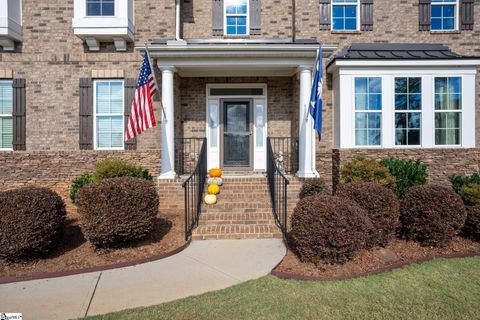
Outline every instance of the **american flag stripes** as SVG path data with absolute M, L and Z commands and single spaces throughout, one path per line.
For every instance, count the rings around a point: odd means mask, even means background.
M 156 126 L 156 121 L 153 109 L 152 98 L 158 89 L 153 71 L 151 67 L 148 51 L 145 51 L 144 59 L 137 82 L 135 94 L 132 104 L 127 127 L 125 134 L 125 142 L 139 135 L 148 128 L 152 128 Z

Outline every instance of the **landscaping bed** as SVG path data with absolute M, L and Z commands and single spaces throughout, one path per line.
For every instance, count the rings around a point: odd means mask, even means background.
M 56 272 L 62 272 L 129 262 L 161 255 L 172 251 L 185 245 L 183 215 L 179 213 L 173 213 L 168 215 L 162 214 L 161 218 L 156 219 L 154 228 L 150 236 L 131 245 L 124 247 L 112 249 L 97 249 L 88 241 L 84 237 L 79 226 L 79 218 L 75 205 L 71 204 L 66 199 L 67 207 L 67 219 L 65 232 L 58 246 L 42 258 L 17 262 L 0 259 L 0 277 L 19 277 Z
M 301 279 L 322 280 L 345 279 L 368 275 L 390 270 L 410 263 L 429 260 L 437 257 L 460 256 L 472 254 L 476 254 L 480 255 L 480 243 L 476 242 L 460 237 L 455 237 L 451 243 L 445 247 L 428 247 L 422 246 L 417 242 L 398 239 L 392 239 L 385 248 L 363 249 L 359 252 L 357 256 L 344 264 L 330 264 L 322 261 L 318 264 L 301 262 L 295 254 L 290 250 L 278 266 L 274 269 L 272 273 L 283 278 Z

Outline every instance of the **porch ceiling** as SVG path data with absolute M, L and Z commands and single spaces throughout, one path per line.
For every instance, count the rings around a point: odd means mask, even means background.
M 164 44 L 154 43 L 148 46 L 150 54 L 160 69 L 167 68 L 174 68 L 181 77 L 208 77 L 227 76 L 231 77 L 288 76 L 294 75 L 299 67 L 313 67 L 319 45 L 315 43 L 254 43 L 250 42 L 224 43 L 193 43 L 170 41 Z M 333 45 L 323 45 L 324 56 L 328 57 L 337 47 Z M 145 50 L 145 47 L 138 47 L 139 50 Z

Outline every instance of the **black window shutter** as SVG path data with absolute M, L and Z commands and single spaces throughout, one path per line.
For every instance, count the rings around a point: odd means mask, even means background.
M 132 78 L 126 78 L 124 81 L 124 108 L 125 122 L 124 131 L 127 127 L 132 104 L 134 98 L 136 87 L 136 79 Z M 136 137 L 125 142 L 125 150 L 136 150 L 137 144 L 137 139 Z
M 80 103 L 79 108 L 79 142 L 80 150 L 93 150 L 93 82 L 91 78 L 80 78 L 80 86 L 79 99 Z
M 474 0 L 461 0 L 460 3 L 460 25 L 461 30 L 473 30 L 474 24 Z
M 431 0 L 419 0 L 419 30 L 422 31 L 430 31 L 431 27 Z
M 261 0 L 249 0 L 250 20 L 250 35 L 260 35 L 261 33 Z
M 214 36 L 220 36 L 224 34 L 224 28 L 223 13 L 224 7 L 223 0 L 212 0 L 212 32 Z
M 25 79 L 13 79 L 13 110 L 12 114 L 13 118 L 13 150 L 26 150 L 26 96 Z
M 331 28 L 331 0 L 319 0 L 320 8 L 320 30 L 330 30 Z
M 373 17 L 373 6 L 374 0 L 361 0 L 360 9 L 360 16 L 361 30 L 364 31 L 373 31 L 373 26 L 374 22 Z

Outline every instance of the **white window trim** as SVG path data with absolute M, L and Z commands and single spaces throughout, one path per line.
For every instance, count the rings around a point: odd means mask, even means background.
M 122 82 L 122 107 L 125 104 L 124 79 L 95 79 L 93 85 L 94 86 L 93 91 L 93 101 L 94 99 L 93 108 L 93 119 L 94 123 L 93 124 L 94 146 L 94 150 L 125 150 L 125 117 L 123 108 L 121 114 L 111 114 L 97 113 L 96 88 L 98 82 Z M 102 148 L 97 146 L 97 117 L 104 116 L 118 116 L 121 115 L 123 119 L 122 139 L 122 147 Z
M 3 114 L 3 113 L 0 114 L 0 118 L 12 118 L 13 120 L 13 105 L 12 108 L 12 113 Z M 0 151 L 13 151 L 13 144 L 12 147 L 10 148 L 4 148 L 0 147 Z M 11 80 L 5 80 L 1 79 L 0 82 L 1 83 L 5 82 L 6 83 L 10 83 L 12 86 L 13 88 L 13 81 Z M 13 90 L 12 92 L 12 101 L 13 99 Z M 13 137 L 13 133 L 12 131 L 12 135 Z M 11 142 L 13 143 L 13 141 Z M 13 129 L 12 130 L 13 132 Z
M 431 10 L 432 12 L 433 6 L 450 5 L 454 5 L 455 7 L 455 25 L 454 29 L 439 29 L 435 30 L 431 29 L 431 32 L 448 32 L 457 31 L 459 30 L 460 22 L 459 24 L 460 9 L 459 0 L 451 0 L 453 1 L 443 2 L 431 2 Z M 431 18 L 431 11 L 430 13 L 430 25 L 431 27 L 431 22 L 432 16 Z
M 353 127 L 353 143 L 356 148 L 381 148 L 383 144 L 383 139 L 384 139 L 383 135 L 384 127 L 383 113 L 384 109 L 383 84 L 384 78 L 377 76 L 356 76 L 352 78 L 353 82 L 352 86 L 353 90 L 353 98 L 352 96 L 353 105 L 352 107 L 354 111 L 353 114 L 353 121 L 352 119 Z M 381 87 L 382 105 L 380 110 L 356 110 L 356 105 L 355 78 L 380 78 L 381 82 Z M 380 145 L 356 145 L 356 113 L 380 113 Z
M 457 147 L 462 146 L 463 124 L 463 108 L 464 110 L 463 101 L 464 100 L 463 93 L 463 78 L 460 76 L 448 75 L 450 76 L 443 76 L 439 75 L 433 77 L 433 123 L 434 135 L 436 130 L 435 121 L 435 115 L 438 113 L 459 113 L 460 115 L 459 140 L 459 144 L 450 145 L 448 144 L 436 144 L 435 137 L 433 137 L 434 141 L 434 145 L 437 147 Z M 460 109 L 452 110 L 435 110 L 435 78 L 453 78 L 458 76 L 461 80 L 461 98 Z
M 389 68 L 378 68 L 365 66 L 356 68 L 338 68 L 338 74 L 334 76 L 335 86 L 342 90 L 334 101 L 334 123 L 338 124 L 334 127 L 335 147 L 343 149 L 441 149 L 454 148 L 458 149 L 467 148 L 476 148 L 476 126 L 475 122 L 476 114 L 476 93 L 475 88 L 476 82 L 476 69 L 471 67 L 441 67 L 433 68 L 429 67 Z M 382 137 L 381 146 L 355 146 L 354 97 L 355 93 L 354 82 L 354 77 L 376 77 L 382 77 Z M 394 102 L 394 77 L 422 77 L 422 96 L 421 145 L 395 146 Z M 435 77 L 461 77 L 462 81 L 461 122 L 460 145 L 435 145 L 434 81 Z
M 223 1 L 223 15 L 224 35 L 227 36 L 249 36 L 250 34 L 250 5 L 249 0 L 247 0 L 246 3 L 247 8 L 247 12 L 244 14 L 227 14 L 226 11 L 226 1 Z M 244 34 L 228 34 L 227 31 L 227 16 L 245 16 L 246 18 L 246 33 Z
M 331 31 L 338 32 L 351 32 L 360 31 L 360 24 L 361 26 L 360 19 L 360 0 L 357 0 L 356 3 L 350 2 L 352 3 L 337 3 L 331 2 L 331 10 L 330 14 L 331 20 Z M 333 12 L 334 6 L 345 6 L 347 5 L 355 6 L 357 7 L 356 14 L 356 29 L 352 30 L 349 29 L 337 30 L 333 28 Z
M 400 76 L 396 76 L 392 79 L 394 79 L 393 90 L 393 108 L 394 134 L 393 132 L 394 138 L 394 144 L 396 148 L 413 148 L 422 146 L 423 126 L 423 108 L 424 110 L 423 101 L 423 94 L 424 96 L 423 87 L 423 77 L 419 76 L 408 76 L 404 77 Z M 396 96 L 395 85 L 395 80 L 398 78 L 408 78 L 406 79 L 415 78 L 421 78 L 421 93 L 420 91 L 421 99 L 421 109 L 419 110 L 404 109 L 398 110 L 395 107 L 395 100 Z M 420 143 L 413 145 L 408 144 L 404 145 L 396 145 L 396 132 L 397 128 L 395 126 L 395 115 L 398 113 L 420 113 Z M 407 91 L 407 99 L 409 96 L 411 92 Z M 409 133 L 407 128 L 406 132 Z
M 84 18 L 90 18 L 94 19 L 103 18 L 103 19 L 108 18 L 116 18 L 117 16 L 117 9 L 118 5 L 117 0 L 114 0 L 114 15 L 107 15 L 109 16 L 103 15 L 88 15 L 88 0 L 84 0 L 85 2 L 85 7 Z

